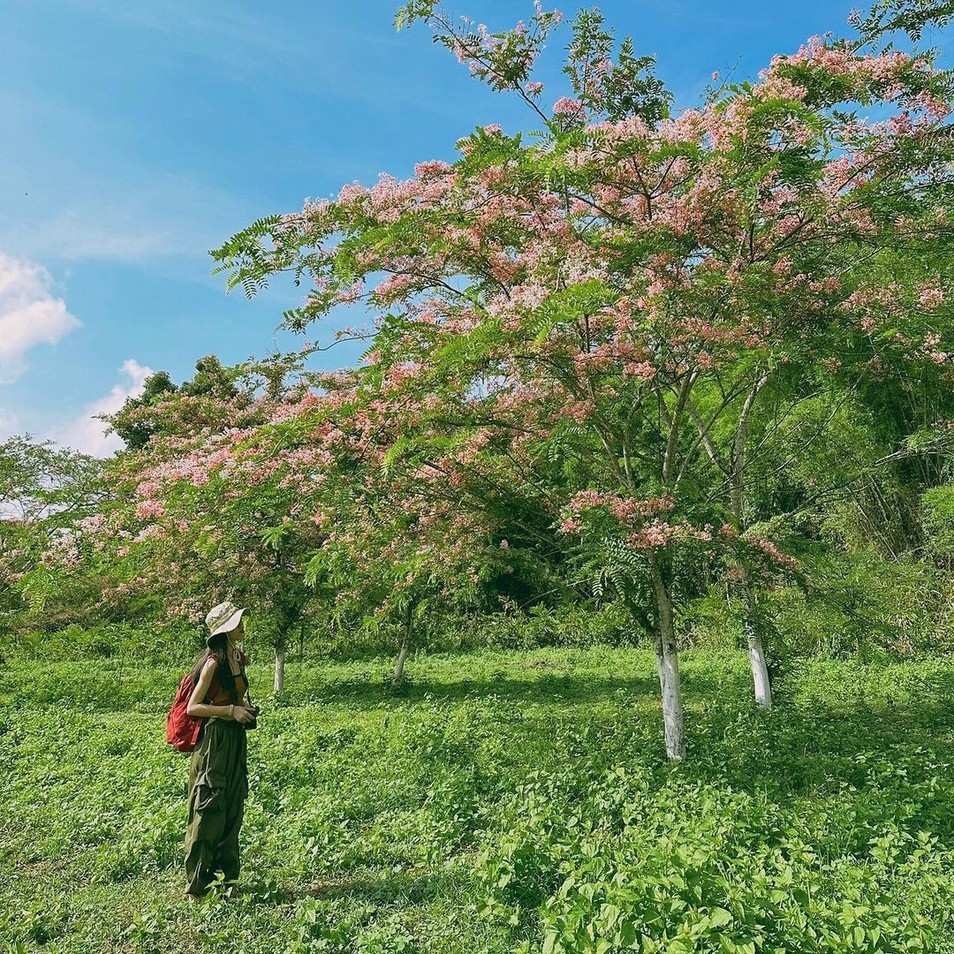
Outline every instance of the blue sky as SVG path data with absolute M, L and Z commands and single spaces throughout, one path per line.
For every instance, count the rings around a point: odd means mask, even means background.
M 298 300 L 295 289 L 274 288 L 250 302 L 238 294 L 226 295 L 223 276 L 213 278 L 207 250 L 261 215 L 298 209 L 307 197 L 333 196 L 345 181 L 373 182 L 382 171 L 405 177 L 422 158 L 452 158 L 454 142 L 478 124 L 500 122 L 507 131 L 533 127 L 532 118 L 517 101 L 487 91 L 420 27 L 395 34 L 392 23 L 398 0 L 276 0 L 268 4 L 238 0 L 4 0 L 0 23 L 0 436 L 25 430 L 103 454 L 113 448 L 89 414 L 115 407 L 149 370 L 167 369 L 176 380 L 190 376 L 196 359 L 214 351 L 227 363 L 299 342 L 276 330 L 282 310 Z M 657 54 L 659 73 L 675 92 L 678 106 L 696 105 L 714 70 L 726 77 L 751 78 L 775 52 L 792 52 L 811 34 L 843 30 L 852 2 L 805 0 L 797 4 L 686 0 L 608 0 L 599 6 L 619 32 L 633 34 L 639 51 Z M 446 8 L 499 29 L 531 13 L 531 0 L 456 0 Z M 548 104 L 561 95 L 559 37 L 541 64 Z M 324 359 L 332 367 L 354 361 L 356 352 L 333 349 Z M 555 3 L 570 16 L 579 6 Z

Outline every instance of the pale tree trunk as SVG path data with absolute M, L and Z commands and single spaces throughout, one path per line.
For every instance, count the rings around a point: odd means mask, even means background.
M 685 758 L 684 713 L 681 696 L 681 688 L 672 604 L 669 586 L 656 559 L 651 558 L 650 563 L 656 607 L 655 648 L 661 693 L 666 750 L 669 760 L 681 760 Z M 660 413 L 669 429 L 661 473 L 663 484 L 675 492 L 680 481 L 675 472 L 680 427 L 683 413 L 690 401 L 690 392 L 697 378 L 697 372 L 691 372 L 683 379 L 671 415 L 666 412 L 665 401 L 661 392 L 657 392 Z
M 286 657 L 286 649 L 283 644 L 275 649 L 275 663 L 274 672 L 273 691 L 277 694 L 283 692 Z
M 740 569 L 743 597 L 743 630 L 746 637 L 755 698 L 757 705 L 764 709 L 770 709 L 772 705 L 772 695 L 762 638 L 757 625 L 756 600 L 747 569 L 740 562 Z M 734 445 L 733 461 L 730 476 L 730 498 L 732 512 L 738 527 L 744 526 L 744 497 L 743 492 L 747 425 L 757 395 L 766 378 L 762 376 L 750 393 L 744 404 Z
M 772 693 L 769 679 L 763 642 L 757 624 L 756 599 L 746 567 L 740 564 L 743 598 L 743 625 L 747 644 L 755 698 L 757 705 L 764 709 L 770 709 L 772 705 Z M 730 492 L 732 513 L 740 530 L 744 525 L 744 472 L 746 464 L 747 433 L 748 423 L 758 394 L 768 379 L 766 374 L 758 378 L 744 403 L 734 443 Z
M 730 508 L 737 527 L 741 530 L 745 525 L 744 494 L 748 424 L 759 393 L 768 380 L 768 374 L 761 374 L 754 383 L 743 404 L 729 457 L 724 457 L 710 437 L 711 420 L 707 425 L 693 404 L 689 402 L 688 409 L 699 430 L 699 439 L 710 458 L 727 476 L 729 484 Z M 757 625 L 756 598 L 745 564 L 739 561 L 743 598 L 743 630 L 746 638 L 755 698 L 758 705 L 764 709 L 772 708 L 772 693 L 763 641 Z
M 658 567 L 654 561 L 652 567 L 653 581 L 657 607 L 656 658 L 661 691 L 666 750 L 669 760 L 682 760 L 685 756 L 684 713 L 681 696 L 681 685 L 671 599 L 664 580 Z
M 747 574 L 743 567 L 743 573 L 744 626 L 753 681 L 755 699 L 759 707 L 767 710 L 772 708 L 772 692 L 762 638 L 756 623 L 756 608 L 755 597 Z
M 413 605 L 409 602 L 405 608 L 401 642 L 395 665 L 394 673 L 391 685 L 395 688 L 399 687 L 403 681 L 403 674 L 405 662 L 409 653 L 411 629 L 412 623 Z
M 409 652 L 409 644 L 406 632 L 402 639 L 398 655 L 396 660 L 392 682 L 392 686 L 396 688 L 402 684 L 403 680 L 403 674 L 405 662 Z

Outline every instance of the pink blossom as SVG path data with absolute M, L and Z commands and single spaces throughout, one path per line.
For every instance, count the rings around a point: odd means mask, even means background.
M 605 494 L 599 491 L 592 489 L 588 489 L 577 492 L 571 499 L 569 505 L 570 509 L 577 512 L 583 509 L 602 505 L 607 499 Z
M 136 488 L 136 495 L 141 498 L 151 498 L 156 496 L 160 490 L 160 484 L 156 481 L 150 481 L 146 480 L 139 483 Z
M 644 361 L 638 362 L 628 362 L 624 364 L 623 369 L 626 374 L 634 377 L 638 377 L 647 380 L 651 380 L 657 375 L 657 370 L 651 363 Z
M 748 538 L 747 542 L 758 549 L 772 560 L 782 566 L 790 568 L 797 566 L 797 561 L 792 557 L 782 552 L 776 544 L 766 538 L 760 537 L 755 538 Z
M 659 521 L 653 521 L 640 529 L 628 535 L 626 539 L 627 544 L 635 549 L 646 550 L 658 549 L 665 546 L 671 541 L 677 537 L 678 533 L 675 527 Z
M 374 288 L 373 295 L 383 303 L 393 302 L 407 292 L 419 279 L 413 275 L 397 272 L 389 275 Z
M 415 165 L 415 175 L 421 178 L 443 175 L 451 171 L 452 167 L 446 162 L 441 160 L 429 160 L 420 162 Z
M 568 97 L 562 97 L 557 100 L 552 109 L 553 115 L 580 115 L 582 112 L 582 103 L 578 100 Z
M 160 539 L 166 535 L 159 525 L 151 524 L 141 530 L 133 539 L 133 543 L 139 543 L 153 539 Z
M 104 529 L 106 525 L 106 516 L 100 512 L 79 520 L 77 525 L 79 529 L 87 533 L 96 534 L 101 533 Z
M 144 519 L 159 518 L 165 515 L 165 505 L 160 501 L 148 499 L 138 503 L 136 510 L 136 514 L 139 519 Z
M 585 424 L 596 410 L 595 404 L 589 399 L 581 400 L 570 402 L 566 405 L 565 414 L 571 418 L 579 424 Z
M 608 499 L 608 510 L 622 523 L 632 522 L 636 518 L 643 519 L 659 513 L 672 511 L 676 505 L 675 499 L 670 494 L 656 498 L 649 498 L 640 500 L 629 497 L 614 497 Z
M 944 301 L 944 293 L 942 289 L 936 286 L 929 286 L 921 287 L 918 296 L 918 302 L 921 308 L 928 310 L 933 310 L 939 307 Z

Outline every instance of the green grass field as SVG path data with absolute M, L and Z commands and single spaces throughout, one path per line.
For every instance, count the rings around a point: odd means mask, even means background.
M 409 661 L 410 685 L 398 696 L 387 687 L 388 661 L 290 664 L 284 696 L 266 700 L 260 731 L 250 735 L 251 792 L 243 835 L 245 898 L 185 907 L 181 867 L 187 761 L 164 743 L 164 716 L 181 672 L 177 669 L 116 660 L 57 663 L 15 661 L 0 670 L 0 950 L 94 952 L 368 952 L 641 951 L 691 952 L 954 951 L 954 708 L 954 660 L 899 664 L 814 661 L 780 681 L 776 711 L 759 714 L 750 703 L 746 660 L 742 654 L 685 653 L 683 664 L 690 752 L 686 764 L 670 768 L 663 758 L 653 655 L 639 650 L 591 649 L 423 657 Z M 252 669 L 253 689 L 271 684 L 265 666 Z

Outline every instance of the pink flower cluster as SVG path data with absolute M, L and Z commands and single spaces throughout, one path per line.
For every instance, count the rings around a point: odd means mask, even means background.
M 776 544 L 764 537 L 747 537 L 746 542 L 758 550 L 772 561 L 782 567 L 792 569 L 798 566 L 798 561 L 794 558 L 781 551 Z
M 84 533 L 95 535 L 102 533 L 106 529 L 107 519 L 104 513 L 95 513 L 78 521 L 77 525 L 78 529 Z
M 563 115 L 582 116 L 583 105 L 579 100 L 564 96 L 557 100 L 552 109 L 553 115 Z
M 166 511 L 165 504 L 161 501 L 148 499 L 139 502 L 136 508 L 136 516 L 143 520 L 159 518 L 163 517 Z
M 770 78 L 782 67 L 808 64 L 837 77 L 855 78 L 866 81 L 876 80 L 880 82 L 895 81 L 912 63 L 911 56 L 903 51 L 892 51 L 877 55 L 859 55 L 846 47 L 828 45 L 822 36 L 814 36 L 794 54 L 789 56 L 779 55 L 773 57 L 769 70 L 763 72 L 763 77 Z
M 626 543 L 635 550 L 653 550 L 663 548 L 672 542 L 685 536 L 684 528 L 679 526 L 655 520 L 626 536 Z
M 405 273 L 396 272 L 389 275 L 374 288 L 372 293 L 376 301 L 383 305 L 390 304 L 404 296 L 415 284 L 420 283 L 420 277 Z
M 633 498 L 614 496 L 607 499 L 607 509 L 622 523 L 633 523 L 658 514 L 672 511 L 676 505 L 676 499 L 670 495 L 661 497 L 638 500 Z
M 430 160 L 417 163 L 414 168 L 415 174 L 418 178 L 422 179 L 432 177 L 442 176 L 452 172 L 452 166 L 445 161 L 439 160 Z
M 932 311 L 938 308 L 943 304 L 945 297 L 943 289 L 936 285 L 931 284 L 923 286 L 918 290 L 918 303 L 921 308 L 925 310 Z

